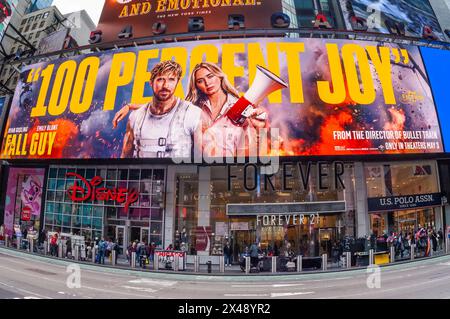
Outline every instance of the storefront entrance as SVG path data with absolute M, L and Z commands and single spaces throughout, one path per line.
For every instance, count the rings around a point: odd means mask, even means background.
M 140 242 L 144 242 L 149 243 L 149 228 L 147 227 L 130 227 L 130 241 L 134 241 L 137 240 Z
M 278 256 L 287 254 L 296 255 L 300 254 L 306 257 L 311 257 L 320 256 L 324 253 L 331 257 L 333 244 L 341 240 L 345 234 L 344 226 L 341 226 L 341 213 L 336 214 L 314 215 L 316 219 L 315 221 L 310 218 L 305 218 L 302 224 L 292 218 L 285 225 L 265 225 L 256 221 L 256 217 L 237 217 L 230 218 L 230 234 L 234 260 L 237 261 L 240 255 L 254 242 L 258 242 L 263 253 L 267 255 L 274 255 Z

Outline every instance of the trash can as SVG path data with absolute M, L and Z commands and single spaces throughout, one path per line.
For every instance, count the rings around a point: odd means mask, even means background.
M 210 273 L 212 272 L 212 263 L 213 262 L 209 261 L 206 263 L 207 267 L 207 272 Z

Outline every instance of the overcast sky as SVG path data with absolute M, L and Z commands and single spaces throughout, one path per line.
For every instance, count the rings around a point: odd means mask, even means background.
M 54 0 L 53 5 L 57 7 L 63 15 L 70 12 L 79 11 L 83 9 L 87 11 L 94 23 L 97 25 L 105 0 Z

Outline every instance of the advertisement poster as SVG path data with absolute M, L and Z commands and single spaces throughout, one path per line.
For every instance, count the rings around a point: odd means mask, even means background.
M 0 0 L 0 41 L 2 40 L 5 32 L 10 21 L 12 15 L 16 9 L 19 0 Z
M 203 149 L 204 154 L 214 150 L 217 157 L 235 157 L 252 144 L 240 144 L 235 137 L 259 134 L 261 130 L 249 130 L 250 122 L 246 122 L 247 126 L 236 126 L 230 122 L 226 112 L 248 88 L 258 89 L 261 81 L 254 83 L 258 65 L 262 66 L 284 79 L 287 87 L 271 94 L 257 105 L 258 109 L 267 115 L 263 129 L 279 131 L 271 142 L 279 146 L 268 149 L 273 155 L 284 156 L 429 153 L 443 152 L 440 129 L 428 79 L 418 47 L 374 42 L 316 39 L 256 38 L 242 40 L 219 40 L 150 46 L 98 53 L 42 63 L 24 67 L 12 103 L 5 131 L 1 153 L 3 159 L 126 158 L 173 158 L 184 152 L 190 155 L 194 146 Z M 163 65 L 180 68 L 181 78 L 178 85 L 174 76 L 171 90 L 158 88 L 151 80 L 150 71 L 162 61 Z M 167 100 L 171 94 L 177 97 L 170 112 L 160 115 L 154 114 L 159 109 L 154 110 L 152 83 L 158 90 L 158 101 Z M 221 91 L 227 102 L 221 106 L 210 97 Z M 222 111 L 214 121 L 210 110 Z M 201 142 L 197 143 L 197 134 L 203 134 Z M 172 77 L 171 72 L 159 70 L 166 75 Z M 206 66 L 197 64 L 205 61 L 210 63 Z M 122 120 L 117 120 L 119 112 Z
M 39 220 L 41 211 L 43 187 L 44 181 L 45 169 L 35 168 L 21 168 L 11 167 L 9 171 L 5 203 L 4 223 L 5 227 L 5 233 L 12 236 L 13 228 L 13 224 L 18 224 L 20 220 L 26 221 L 31 220 L 35 221 Z
M 199 226 L 195 229 L 194 233 L 195 237 L 195 249 L 197 252 L 200 251 L 205 251 L 209 252 L 210 248 L 211 248 L 211 244 L 212 228 L 209 226 Z
M 164 34 L 172 34 L 187 33 L 190 20 L 194 27 L 192 31 L 201 26 L 207 31 L 229 30 L 229 15 L 238 15 L 244 18 L 244 25 L 246 29 L 257 28 L 271 28 L 271 15 L 282 10 L 281 0 L 211 0 L 207 1 L 189 0 L 116 0 L 106 1 L 101 15 L 97 29 L 101 31 L 102 42 L 111 42 L 130 37 L 136 38 Z M 202 22 L 198 19 L 203 18 Z
M 64 30 L 57 31 L 52 33 L 46 37 L 42 38 L 39 43 L 38 48 L 37 55 L 42 54 L 59 51 L 63 49 L 64 43 L 67 37 L 69 30 L 67 29 L 62 29 Z
M 348 30 L 353 30 L 352 25 L 352 20 L 355 16 L 365 20 L 368 32 L 372 32 L 389 33 L 389 23 L 387 20 L 404 25 L 405 36 L 416 37 L 422 38 L 423 34 L 423 29 L 425 26 L 430 27 L 432 31 L 440 40 L 445 41 L 445 37 L 442 31 L 429 0 L 380 0 L 376 1 L 358 0 L 339 0 L 346 25 Z
M 450 110 L 449 106 L 450 96 L 450 92 L 448 88 L 448 84 L 444 81 L 450 72 L 450 51 L 434 49 L 423 47 L 421 51 L 424 62 L 431 85 L 438 113 L 446 152 L 450 152 L 450 124 L 448 120 L 450 117 Z

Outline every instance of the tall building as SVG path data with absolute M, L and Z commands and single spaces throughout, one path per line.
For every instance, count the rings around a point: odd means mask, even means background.
M 70 36 L 77 42 L 78 46 L 88 45 L 89 43 L 90 32 L 96 28 L 95 24 L 91 18 L 85 10 L 82 10 L 70 13 L 64 15 L 65 19 L 65 25 L 70 28 Z
M 17 15 L 18 18 L 12 22 L 18 30 L 34 48 L 38 49 L 41 40 L 54 32 L 66 29 L 70 30 L 69 34 L 76 43 L 77 46 L 87 45 L 90 31 L 95 29 L 95 25 L 85 10 L 83 10 L 64 15 L 60 13 L 57 7 L 53 6 L 22 15 Z M 7 51 L 11 54 L 19 52 L 23 52 L 30 49 L 28 45 L 20 42 L 24 42 L 18 34 L 12 32 L 15 36 L 14 38 L 6 37 L 2 43 Z M 5 66 L 0 75 L 0 82 L 13 91 L 17 83 L 19 76 L 15 67 L 11 66 Z
M 53 0 L 31 0 L 30 6 L 28 7 L 27 12 L 28 13 L 34 12 L 42 9 L 47 8 L 51 6 L 53 2 Z

